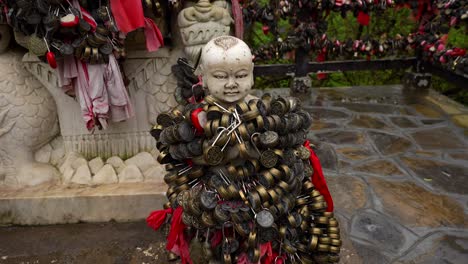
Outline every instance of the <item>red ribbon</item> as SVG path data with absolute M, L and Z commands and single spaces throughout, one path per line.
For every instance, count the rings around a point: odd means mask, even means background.
M 149 227 L 150 227 L 155 230 L 158 230 L 165 221 L 168 214 L 172 214 L 173 213 L 173 209 L 171 208 L 170 208 L 163 210 L 159 210 L 151 212 L 149 216 L 147 217 L 146 221 Z
M 307 140 L 304 144 L 304 145 L 310 152 L 311 153 L 309 159 L 313 168 L 314 172 L 312 176 L 312 182 L 318 191 L 323 195 L 328 206 L 327 209 L 328 212 L 333 212 L 333 207 L 334 207 L 332 198 L 327 185 L 322 169 L 319 158 L 317 156 L 310 146 L 310 142 Z
M 189 246 L 184 233 L 185 225 L 182 221 L 183 208 L 180 206 L 173 212 L 173 216 L 172 218 L 170 231 L 167 238 L 167 242 L 166 249 L 180 256 L 181 258 L 182 264 L 186 264 L 187 263 L 192 264 L 189 251 Z

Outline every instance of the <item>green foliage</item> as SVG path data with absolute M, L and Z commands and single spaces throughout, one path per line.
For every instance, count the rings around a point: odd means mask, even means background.
M 464 48 L 468 48 L 467 30 L 466 26 L 464 26 L 457 29 L 455 28 L 451 28 L 449 32 L 448 42 L 448 46 L 449 45 L 456 47 Z

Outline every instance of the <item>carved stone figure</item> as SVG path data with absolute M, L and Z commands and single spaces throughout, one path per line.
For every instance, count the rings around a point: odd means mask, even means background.
M 201 48 L 210 40 L 218 36 L 229 35 L 230 26 L 233 21 L 228 10 L 219 6 L 219 4 L 215 5 L 211 4 L 209 0 L 200 0 L 196 5 L 187 8 L 181 11 L 178 16 L 178 25 L 180 29 L 183 44 L 185 46 L 184 51 L 189 60 L 195 63 L 200 53 Z
M 56 105 L 51 95 L 24 67 L 19 54 L 15 52 L 10 52 L 0 56 L 0 179 L 4 178 L 5 183 L 12 185 L 34 185 L 53 180 L 59 180 L 59 174 L 56 168 L 48 164 L 35 162 L 34 152 L 54 138 L 59 132 Z

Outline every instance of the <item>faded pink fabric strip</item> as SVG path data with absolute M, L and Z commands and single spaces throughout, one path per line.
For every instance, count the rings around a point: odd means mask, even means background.
M 106 68 L 105 75 L 106 86 L 109 94 L 110 117 L 113 122 L 118 122 L 123 121 L 130 118 L 134 116 L 134 110 L 127 91 L 126 87 L 125 87 L 118 63 L 113 54 L 109 55 L 109 63 Z
M 88 74 L 86 64 L 78 60 L 75 60 L 78 74 L 78 77 L 74 79 L 75 92 L 78 98 L 80 105 L 83 118 L 85 120 L 86 126 L 89 131 L 93 130 L 95 126 L 92 101 L 89 95 L 89 91 Z
M 107 66 L 104 64 L 88 64 L 89 87 L 88 94 L 92 101 L 93 109 L 93 115 L 97 118 L 104 129 L 108 127 L 107 123 L 109 108 L 109 101 L 107 88 L 104 81 L 105 67 Z
M 243 39 L 244 26 L 243 25 L 243 15 L 241 7 L 239 3 L 239 0 L 231 0 L 232 8 L 232 13 L 235 24 L 235 36 L 240 39 Z

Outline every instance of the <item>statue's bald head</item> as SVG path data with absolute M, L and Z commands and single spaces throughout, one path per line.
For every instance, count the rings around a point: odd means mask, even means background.
M 253 85 L 253 70 L 252 53 L 246 43 L 237 38 L 229 36 L 222 36 L 211 40 L 205 46 L 202 51 L 200 68 L 204 84 L 213 96 L 223 102 L 228 103 L 234 103 L 243 99 L 248 93 Z
M 211 65 L 221 63 L 228 64 L 235 63 L 252 63 L 252 54 L 247 44 L 241 40 L 237 38 L 230 36 L 222 36 L 211 40 L 204 47 L 202 51 L 201 61 L 202 65 Z

